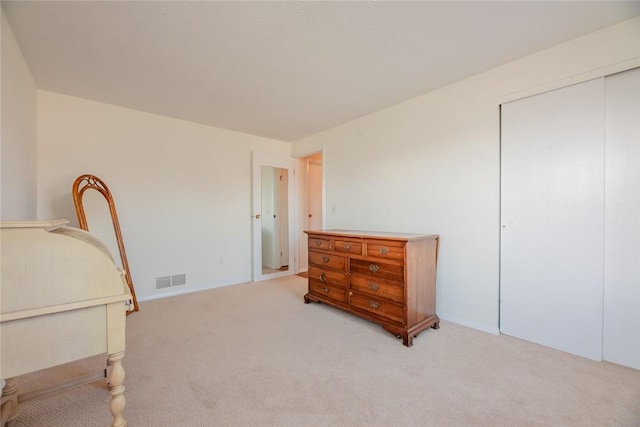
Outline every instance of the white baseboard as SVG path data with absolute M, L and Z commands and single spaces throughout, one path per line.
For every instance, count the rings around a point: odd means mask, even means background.
M 169 291 L 137 298 L 139 302 L 149 301 L 158 299 L 180 295 L 195 292 L 208 290 L 245 283 L 249 282 L 240 282 L 238 283 L 234 283 L 215 285 L 216 286 L 207 285 L 191 287 L 187 286 L 180 286 L 180 289 L 173 289 Z
M 498 327 L 496 327 L 480 324 L 449 316 L 438 313 L 440 319 L 474 329 L 489 333 L 493 335 L 500 335 L 500 331 Z

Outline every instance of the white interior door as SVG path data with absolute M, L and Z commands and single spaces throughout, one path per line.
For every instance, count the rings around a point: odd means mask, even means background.
M 293 239 L 295 227 L 294 221 L 295 199 L 293 184 L 295 180 L 289 178 L 294 172 L 293 159 L 288 156 L 254 152 L 252 156 L 252 205 L 253 281 L 259 281 L 295 273 L 295 243 Z M 281 260 L 281 252 L 287 260 L 285 266 Z M 280 270 L 283 265 L 286 269 Z M 283 174 L 287 176 L 280 179 Z M 281 229 L 286 227 L 286 232 Z
M 602 354 L 602 336 L 604 215 L 604 79 L 598 79 L 508 103 L 502 106 L 501 203 L 500 329 L 503 333 L 600 361 Z
M 606 93 L 606 174 L 605 247 L 603 359 L 640 370 L 640 68 L 610 76 L 605 79 Z

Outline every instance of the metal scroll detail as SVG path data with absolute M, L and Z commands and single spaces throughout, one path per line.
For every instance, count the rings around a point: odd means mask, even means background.
M 132 297 L 134 307 L 134 311 L 139 311 L 139 307 L 130 273 L 121 231 L 113 197 L 107 185 L 99 178 L 93 175 L 86 174 L 78 177 L 74 182 L 72 188 L 72 194 L 80 228 L 89 232 L 85 210 L 83 204 L 83 195 L 88 190 L 97 190 L 106 200 L 108 205 L 117 243 L 126 282 Z M 130 310 L 127 314 L 131 314 Z

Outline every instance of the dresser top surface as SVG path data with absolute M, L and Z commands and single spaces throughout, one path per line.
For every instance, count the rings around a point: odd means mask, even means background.
M 310 235 L 318 235 L 337 236 L 355 238 L 369 238 L 382 239 L 405 240 L 431 239 L 435 239 L 440 236 L 433 234 L 401 233 L 397 232 L 370 231 L 339 229 L 326 229 L 324 230 L 305 230 L 304 232 Z

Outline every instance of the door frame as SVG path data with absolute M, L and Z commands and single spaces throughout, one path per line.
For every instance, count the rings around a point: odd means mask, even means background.
M 295 169 L 293 158 L 285 154 L 268 153 L 253 151 L 252 156 L 252 212 L 251 216 L 252 226 L 252 278 L 254 282 L 291 275 L 297 272 L 296 258 L 297 248 L 296 241 L 297 231 Z M 288 210 L 288 249 L 289 259 L 288 270 L 266 274 L 262 273 L 262 231 L 261 227 L 262 197 L 262 166 L 269 166 L 288 170 L 288 192 L 287 196 Z
M 298 223 L 298 229 L 296 238 L 298 243 L 298 249 L 297 266 L 300 272 L 308 270 L 307 248 L 307 235 L 303 232 L 307 230 L 308 220 L 308 181 L 307 158 L 316 154 L 322 154 L 321 201 L 322 229 L 325 229 L 327 221 L 326 214 L 326 147 L 322 146 L 321 148 L 303 152 L 295 155 L 295 159 L 298 171 L 300 171 L 296 179 L 298 191 L 298 215 L 297 219 Z

